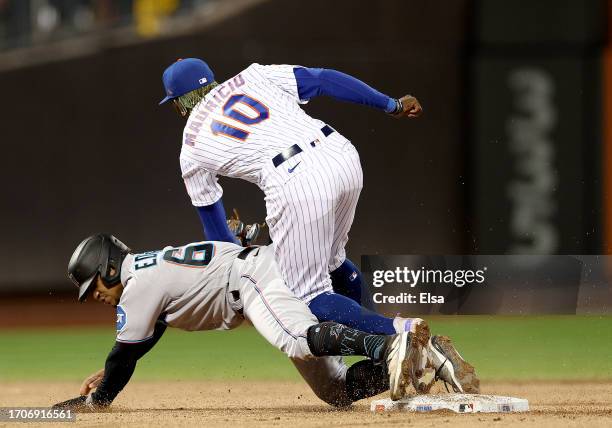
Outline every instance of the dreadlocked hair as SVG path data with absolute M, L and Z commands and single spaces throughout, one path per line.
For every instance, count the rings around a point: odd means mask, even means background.
M 187 111 L 191 111 L 210 91 L 218 85 L 217 81 L 213 81 L 213 82 L 206 86 L 196 89 L 181 96 L 177 98 L 177 102 L 181 108 Z

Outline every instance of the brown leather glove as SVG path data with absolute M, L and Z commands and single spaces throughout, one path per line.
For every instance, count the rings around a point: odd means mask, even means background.
M 250 225 L 246 225 L 240 220 L 239 215 L 237 209 L 233 209 L 233 217 L 227 220 L 228 227 L 232 233 L 240 242 L 242 246 L 248 246 L 253 244 L 256 240 L 262 227 L 266 224 L 264 223 L 260 225 L 256 223 Z
M 400 105 L 398 105 L 398 109 L 394 112 L 388 113 L 395 118 L 400 118 L 405 116 L 411 118 L 419 117 L 422 113 L 422 108 L 418 100 L 414 97 L 410 95 L 406 95 L 398 99 Z

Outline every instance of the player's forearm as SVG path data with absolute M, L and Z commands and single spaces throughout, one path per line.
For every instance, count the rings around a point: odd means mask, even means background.
M 206 239 L 210 241 L 236 242 L 234 237 L 227 224 L 225 210 L 221 199 L 211 205 L 196 207 L 205 232 Z
M 115 398 L 129 381 L 135 369 L 137 360 L 133 356 L 126 348 L 129 345 L 116 343 L 106 360 L 105 367 L 105 375 L 100 385 L 92 395 L 93 404 L 101 406 L 105 406 L 110 405 Z
M 92 400 L 94 405 L 106 406 L 111 404 L 112 402 L 129 381 L 135 369 L 137 361 L 149 351 L 154 346 L 164 333 L 166 328 L 166 324 L 157 320 L 153 335 L 150 339 L 143 342 L 132 344 L 117 342 L 109 354 L 106 361 L 105 366 L 104 378 L 98 388 L 92 395 Z
M 326 95 L 340 100 L 370 106 L 391 113 L 395 112 L 399 107 L 396 99 L 390 97 L 380 92 L 361 81 L 347 74 L 335 70 L 318 68 L 295 67 L 294 72 L 299 92 L 300 99 L 307 100 L 313 97 L 321 95 Z

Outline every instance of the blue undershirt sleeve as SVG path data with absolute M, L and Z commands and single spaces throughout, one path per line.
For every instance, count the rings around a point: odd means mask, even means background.
M 329 292 L 325 292 L 312 299 L 309 304 L 310 309 L 320 322 L 329 321 L 334 321 L 365 332 L 375 334 L 382 334 L 391 335 L 396 333 L 393 324 L 393 319 L 385 317 L 359 305 L 357 302 L 345 296 L 338 294 Z
M 220 241 L 238 243 L 227 225 L 225 210 L 222 200 L 220 199 L 211 205 L 196 207 L 203 226 L 206 239 L 210 241 Z
M 294 67 L 294 73 L 297 84 L 299 99 L 306 101 L 316 96 L 325 95 L 332 97 L 339 100 L 370 106 L 389 113 L 394 112 L 397 106 L 396 100 L 376 90 L 365 83 L 347 74 L 335 70 L 318 68 Z

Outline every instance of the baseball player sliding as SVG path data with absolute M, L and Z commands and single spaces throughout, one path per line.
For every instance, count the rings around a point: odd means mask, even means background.
M 319 397 L 331 404 L 345 406 L 356 400 L 377 394 L 389 388 L 392 398 L 397 399 L 404 395 L 406 386 L 416 381 L 415 372 L 427 363 L 423 358 L 423 343 L 413 339 L 409 332 L 389 336 L 368 334 L 333 322 L 319 323 L 304 303 L 290 293 L 278 272 L 271 247 L 243 247 L 227 242 L 201 242 L 133 255 L 127 247 L 112 235 L 98 234 L 83 240 L 75 250 L 69 263 L 69 276 L 79 288 L 79 302 L 90 296 L 97 300 L 117 307 L 117 334 L 116 343 L 106 360 L 105 368 L 87 379 L 80 396 L 56 405 L 74 410 L 109 406 L 128 382 L 139 359 L 155 345 L 168 326 L 189 330 L 233 329 L 247 318 L 269 342 L 287 354 Z M 362 355 L 370 358 L 347 368 L 336 355 Z M 98 384 L 96 391 L 89 394 L 92 385 Z
M 188 193 L 201 219 L 208 240 L 233 242 L 234 238 L 225 223 L 226 217 L 222 201 L 222 189 L 216 180 L 219 175 L 244 179 L 257 185 L 264 192 L 267 211 L 266 219 L 281 275 L 290 290 L 308 306 L 320 321 L 332 320 L 370 333 L 393 334 L 403 331 L 418 333 L 419 327 L 427 333 L 427 326 L 420 318 L 387 318 L 361 307 L 361 271 L 346 257 L 345 248 L 362 185 L 362 171 L 358 154 L 351 142 L 329 125 L 306 114 L 299 106 L 314 97 L 323 95 L 376 108 L 396 117 L 418 117 L 423 110 L 416 98 L 408 95 L 398 99 L 382 94 L 356 78 L 334 70 L 286 65 L 267 65 L 253 64 L 219 85 L 210 67 L 203 60 L 188 58 L 171 64 L 162 75 L 166 96 L 159 104 L 172 101 L 179 114 L 187 119 L 183 134 L 180 165 Z

